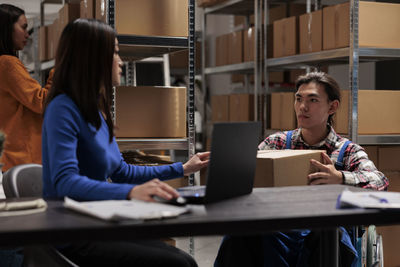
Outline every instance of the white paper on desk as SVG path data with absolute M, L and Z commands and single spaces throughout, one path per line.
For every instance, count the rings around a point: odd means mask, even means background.
M 153 219 L 158 219 L 174 217 L 178 216 L 189 211 L 189 208 L 185 207 L 179 207 L 165 204 L 150 202 L 146 202 L 138 200 L 115 200 L 93 201 L 78 202 L 66 197 L 64 199 L 64 207 L 86 214 L 105 220 L 111 220 L 116 221 L 130 219 L 144 220 Z
M 400 193 L 396 192 L 371 191 L 354 192 L 346 189 L 340 194 L 338 201 L 338 205 L 340 208 L 353 207 L 367 208 L 388 209 L 400 209 Z M 382 203 L 381 200 L 385 199 L 388 203 Z

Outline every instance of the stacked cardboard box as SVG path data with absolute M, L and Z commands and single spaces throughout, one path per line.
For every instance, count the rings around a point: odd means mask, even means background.
M 188 2 L 179 0 L 148 0 L 144 1 L 140 0 L 120 0 L 115 2 L 115 29 L 120 34 L 151 36 L 163 36 L 184 37 L 188 37 Z M 96 1 L 96 10 L 98 10 L 97 5 Z
M 300 54 L 305 53 L 317 52 L 322 50 L 322 10 L 317 11 L 301 15 L 299 18 L 299 50 Z
M 122 86 L 116 88 L 115 103 L 115 119 L 117 127 L 116 137 L 161 138 L 179 138 L 186 137 L 186 87 L 162 87 L 142 86 L 134 87 Z
M 362 47 L 400 48 L 400 20 L 400 4 L 359 1 L 359 46 Z M 323 9 L 323 49 L 326 50 L 344 47 L 348 47 L 350 43 L 350 19 L 349 2 L 337 5 L 327 7 Z
M 91 19 L 95 18 L 95 0 L 82 0 L 80 3 L 80 17 L 83 18 Z
M 298 18 L 294 16 L 292 17 L 286 18 L 278 20 L 273 23 L 273 57 L 278 57 L 291 56 L 297 54 L 299 49 L 298 40 Z
M 400 192 L 400 146 L 389 146 L 381 145 L 379 146 L 363 146 L 369 157 L 380 171 L 384 173 L 389 180 L 389 184 L 388 191 Z M 398 242 L 400 238 L 400 226 L 381 226 L 377 228 L 377 232 L 382 235 L 384 254 L 383 252 L 385 266 L 396 267 L 394 266 L 399 266 L 400 259 L 400 255 L 398 252 Z
M 254 118 L 254 95 L 250 94 L 233 94 L 229 95 L 214 95 L 211 97 L 212 115 L 212 122 L 225 122 L 232 121 L 230 122 L 247 121 L 252 121 Z
M 49 51 L 48 47 L 49 41 L 48 42 L 49 34 L 49 26 L 41 26 L 39 30 L 39 60 L 42 61 L 46 61 L 50 59 Z
M 272 129 L 287 130 L 291 130 L 297 128 L 297 122 L 295 114 L 294 105 L 295 98 L 293 92 L 272 92 L 271 95 L 271 114 L 270 121 Z
M 400 106 L 397 104 L 400 103 L 400 91 L 378 90 L 358 90 L 358 134 L 400 134 L 400 117 L 396 114 L 400 114 Z M 350 94 L 350 90 L 343 90 L 341 103 L 339 109 L 336 114 L 335 123 L 335 128 L 338 133 L 344 134 L 348 134 L 348 123 L 349 119 L 348 114 L 348 106 Z

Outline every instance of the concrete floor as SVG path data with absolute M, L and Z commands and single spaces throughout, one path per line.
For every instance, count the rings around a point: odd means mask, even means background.
M 194 257 L 199 267 L 209 267 L 213 266 L 222 238 L 222 236 L 209 236 L 205 237 L 194 237 Z M 174 238 L 176 241 L 176 246 L 181 249 L 189 253 L 189 238 Z

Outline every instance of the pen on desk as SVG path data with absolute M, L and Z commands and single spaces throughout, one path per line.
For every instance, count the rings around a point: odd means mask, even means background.
M 382 198 L 378 196 L 371 194 L 369 194 L 369 197 L 373 198 L 377 200 L 379 200 L 380 203 L 388 203 L 388 200 L 386 198 Z

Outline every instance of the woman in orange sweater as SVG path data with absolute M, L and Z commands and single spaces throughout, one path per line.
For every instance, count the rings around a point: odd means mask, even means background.
M 27 20 L 23 10 L 12 5 L 2 4 L 0 6 L 0 111 L 0 130 L 6 134 L 6 141 L 0 162 L 4 164 L 2 172 L 16 165 L 26 163 L 37 163 L 41 164 L 41 135 L 42 117 L 44 102 L 49 89 L 51 85 L 52 72 L 45 88 L 44 88 L 34 79 L 29 74 L 27 70 L 17 56 L 17 51 L 22 50 L 27 43 L 28 36 L 27 27 Z

